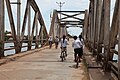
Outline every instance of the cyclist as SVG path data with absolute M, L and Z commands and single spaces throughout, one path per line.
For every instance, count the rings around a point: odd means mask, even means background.
M 55 48 L 57 49 L 59 41 L 58 35 L 57 37 L 56 35 L 55 42 Z
M 78 38 L 77 40 L 77 36 L 72 37 L 74 38 L 74 43 L 73 41 L 72 46 L 74 49 L 74 60 L 76 63 L 78 59 L 80 63 L 81 62 L 80 57 L 81 59 L 81 50 L 82 44 Z M 78 54 L 78 58 L 77 56 Z
M 65 51 L 65 56 L 67 56 L 67 40 L 65 35 L 64 34 L 60 42 L 61 44 L 61 52 L 64 51 Z M 61 59 L 62 55 L 62 53 L 60 56 Z
M 81 51 L 81 56 L 80 56 L 82 59 L 83 52 L 83 48 L 84 42 L 82 36 L 83 35 L 79 35 L 79 39 L 82 44 Z
M 48 40 L 49 42 L 49 48 L 53 47 L 52 46 L 52 36 L 50 36 Z

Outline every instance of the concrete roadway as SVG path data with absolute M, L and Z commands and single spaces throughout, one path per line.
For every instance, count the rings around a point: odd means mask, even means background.
M 7 63 L 0 66 L 0 80 L 89 80 L 88 77 L 87 72 L 83 63 L 84 62 L 81 62 L 78 69 L 75 68 L 75 62 L 73 60 L 73 48 L 71 46 L 71 42 L 72 42 L 70 39 L 68 47 L 68 53 L 67 60 L 65 62 L 61 62 L 61 59 L 59 58 L 60 52 L 60 47 L 57 49 L 55 49 L 53 45 L 52 49 L 47 48 L 47 49 L 41 51 L 35 52 L 32 54 L 30 54 L 15 60 Z

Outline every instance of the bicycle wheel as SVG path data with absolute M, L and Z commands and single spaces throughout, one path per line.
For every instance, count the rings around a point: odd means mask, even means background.
M 63 56 L 63 52 L 61 52 L 61 59 L 62 63 L 64 60 Z
M 64 50 L 63 55 L 64 60 L 66 60 L 66 52 Z
M 76 62 L 76 68 L 78 68 L 79 64 L 79 57 L 77 53 Z
M 61 55 L 62 56 L 60 56 L 62 63 L 64 59 L 63 58 L 63 52 L 62 50 Z

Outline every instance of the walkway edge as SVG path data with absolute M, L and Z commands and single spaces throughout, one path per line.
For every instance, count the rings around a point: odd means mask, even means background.
M 5 58 L 0 59 L 0 66 L 7 63 L 11 61 L 15 61 L 15 60 L 25 56 L 28 55 L 32 54 L 39 51 L 49 48 L 49 46 L 46 46 L 38 49 L 34 49 L 29 51 L 16 54 L 4 57 Z

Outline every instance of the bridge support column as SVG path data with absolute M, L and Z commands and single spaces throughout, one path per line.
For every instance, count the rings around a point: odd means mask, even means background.
M 120 5 L 119 0 L 116 0 L 114 12 L 113 17 L 111 28 L 110 35 L 110 47 L 111 49 L 115 49 L 116 42 L 119 28 L 119 24 L 118 26 L 119 22 L 118 23 L 119 17 L 118 18 L 119 13 L 119 7 Z M 110 60 L 114 59 L 113 58 L 114 53 L 111 52 L 110 55 Z
M 109 71 L 109 67 L 108 63 L 110 50 L 110 44 L 109 46 L 110 39 L 109 41 L 110 37 L 110 4 L 111 0 L 103 0 L 104 5 L 103 3 L 104 7 L 104 16 L 105 14 L 104 21 L 105 19 L 104 24 L 104 58 L 105 56 L 104 65 L 104 69 L 105 71 Z
M 92 26 L 91 24 L 92 27 L 91 32 L 92 32 L 91 36 L 92 44 L 92 49 L 93 55 L 96 55 L 95 51 L 96 47 L 96 43 L 97 39 L 96 41 L 97 29 L 96 22 L 97 16 L 96 18 L 97 10 L 97 0 L 93 0 L 92 3 L 93 1 L 93 12 L 92 17 L 93 15 L 92 20 Z
M 0 58 L 3 57 L 4 57 L 4 0 L 0 0 Z
M 20 18 L 21 14 L 21 0 L 17 0 L 17 39 L 20 44 L 20 23 L 21 21 L 20 22 L 21 18 L 20 20 L 21 16 Z
M 30 50 L 31 48 L 31 41 L 30 37 L 31 27 L 31 17 L 30 19 L 31 14 L 30 3 L 28 3 L 28 49 L 26 50 Z
M 42 30 L 41 35 L 41 46 L 43 46 L 43 26 L 41 26 L 41 32 Z
M 89 12 L 90 10 L 89 15 L 89 23 L 88 32 L 89 30 L 88 35 L 88 44 L 90 51 L 93 51 L 94 43 L 93 44 L 94 40 L 94 36 L 93 38 L 94 32 L 94 23 L 95 19 L 94 21 L 95 17 L 94 19 L 95 16 L 94 15 L 96 7 L 95 9 L 94 5 L 95 7 L 94 0 L 90 0 L 90 8 Z
M 38 20 L 36 18 L 36 44 L 35 48 L 38 48 L 39 43 L 38 40 L 39 40 L 38 37 Z M 45 35 L 44 34 L 44 36 L 45 36 Z
M 88 26 L 88 10 L 85 10 L 85 16 L 84 18 L 85 20 L 84 26 L 83 29 L 84 27 L 83 32 L 83 37 L 86 42 L 87 36 L 86 38 Z
M 118 18 L 119 22 L 119 35 L 118 48 L 118 80 L 120 80 L 120 5 L 119 8 L 119 14 L 118 12 L 119 16 L 118 15 L 119 19 Z M 120 2 L 120 0 L 119 0 L 119 4 Z
M 102 1 L 101 0 L 97 0 L 96 14 L 96 25 L 95 23 L 96 27 L 96 34 L 95 32 L 96 36 L 95 34 L 96 40 L 94 40 L 98 43 L 96 43 L 97 45 L 96 47 L 97 51 L 97 58 L 98 62 L 100 59 L 99 55 L 102 51 L 100 41 L 100 35 L 103 35 L 99 32 L 101 32 L 101 22 L 102 8 Z
M 12 34 L 14 42 L 15 49 L 15 53 L 19 53 L 21 49 L 20 50 L 20 45 L 17 40 L 15 26 L 13 16 L 11 7 L 10 2 L 9 0 L 6 0 L 6 5 L 8 13 L 8 15 L 9 19 L 12 32 Z

